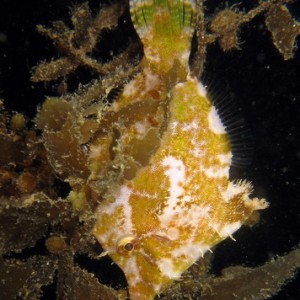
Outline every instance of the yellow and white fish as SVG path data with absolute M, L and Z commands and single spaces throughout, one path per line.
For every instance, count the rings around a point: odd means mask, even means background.
M 126 85 L 117 102 L 121 107 L 133 102 L 148 99 L 158 100 L 167 103 L 167 120 L 159 147 L 151 157 L 148 164 L 140 168 L 133 179 L 122 181 L 108 191 L 97 210 L 94 234 L 103 248 L 113 260 L 124 272 L 128 283 L 131 300 L 150 300 L 166 288 L 172 281 L 180 278 L 181 274 L 201 257 L 208 250 L 237 231 L 254 211 L 268 207 L 264 199 L 250 199 L 251 184 L 245 181 L 233 182 L 229 180 L 229 169 L 231 165 L 232 155 L 228 135 L 212 102 L 208 99 L 205 89 L 201 83 L 189 73 L 188 63 L 195 11 L 195 3 L 191 0 L 130 0 L 130 12 L 136 29 L 144 45 L 145 57 L 143 63 L 143 72 Z

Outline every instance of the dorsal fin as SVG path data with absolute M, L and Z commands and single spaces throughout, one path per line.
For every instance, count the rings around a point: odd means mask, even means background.
M 253 151 L 254 145 L 254 138 L 245 118 L 244 118 L 240 108 L 230 92 L 229 87 L 223 84 L 219 83 L 214 84 L 210 83 L 208 85 L 208 91 L 209 97 L 213 103 L 229 137 L 231 147 L 232 155 L 233 155 L 232 159 L 231 166 L 242 169 L 250 165 L 252 160 Z M 208 78 L 204 79 L 206 82 L 210 80 Z

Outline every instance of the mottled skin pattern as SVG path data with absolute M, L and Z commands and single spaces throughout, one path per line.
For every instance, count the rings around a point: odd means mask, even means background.
M 141 40 L 143 43 L 145 56 L 142 62 L 143 71 L 125 86 L 123 93 L 115 104 L 117 110 L 131 103 L 147 99 L 151 99 L 157 101 L 161 100 L 165 101 L 167 95 L 177 82 L 184 81 L 189 71 L 188 64 L 190 49 L 191 38 L 193 33 L 194 5 L 189 2 L 175 1 L 155 1 L 155 6 L 152 1 L 130 1 L 130 10 L 133 22 Z
M 122 182 L 107 193 L 106 198 L 98 207 L 97 220 L 94 230 L 94 234 L 104 249 L 125 273 L 128 283 L 131 300 L 152 299 L 196 261 L 209 249 L 234 233 L 256 209 L 265 209 L 267 203 L 263 200 L 249 198 L 252 184 L 245 182 L 229 182 L 229 171 L 231 156 L 229 139 L 214 107 L 207 97 L 204 87 L 197 80 L 189 76 L 187 51 L 189 51 L 191 35 L 191 17 L 187 24 L 179 22 L 183 16 L 178 9 L 179 18 L 175 18 L 174 7 L 183 7 L 182 1 L 155 1 L 155 5 L 150 1 L 131 1 L 131 12 L 134 23 L 143 42 L 145 52 L 144 71 L 126 86 L 117 104 L 121 107 L 133 101 L 139 101 L 145 97 L 151 97 L 168 103 L 167 124 L 160 146 L 150 160 L 148 165 L 141 168 L 132 180 Z M 147 96 L 146 79 L 149 74 L 154 77 L 153 93 Z M 185 2 L 186 11 L 190 12 L 194 9 L 193 2 Z M 141 21 L 141 6 L 145 21 Z M 169 33 L 173 29 L 174 37 Z

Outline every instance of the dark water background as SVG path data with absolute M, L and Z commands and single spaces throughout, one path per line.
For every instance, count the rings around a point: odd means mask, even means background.
M 287 253 L 300 242 L 300 129 L 300 48 L 295 54 L 295 58 L 289 61 L 284 61 L 272 44 L 270 33 L 265 29 L 263 17 L 257 17 L 253 22 L 243 26 L 240 36 L 242 51 L 234 51 L 224 54 L 218 46 L 209 46 L 205 72 L 218 84 L 226 86 L 242 112 L 254 137 L 255 145 L 252 162 L 249 167 L 241 172 L 242 176 L 252 181 L 255 187 L 254 195 L 267 198 L 270 203 L 270 208 L 262 213 L 260 224 L 251 229 L 245 229 L 235 234 L 236 243 L 230 240 L 224 242 L 214 251 L 215 257 L 213 268 L 217 274 L 225 266 L 240 264 L 255 266 L 263 263 L 272 257 Z M 24 1 L 0 0 L 0 97 L 5 99 L 6 110 L 23 112 L 32 119 L 35 115 L 37 105 L 43 102 L 45 95 L 56 95 L 57 84 L 34 84 L 29 81 L 31 68 L 43 59 L 48 60 L 59 55 L 51 41 L 37 33 L 35 29 L 36 24 L 50 25 L 50 21 L 60 19 L 69 22 L 68 15 L 69 8 L 76 1 L 58 0 L 28 0 Z M 129 25 L 125 26 L 112 35 L 108 33 L 104 34 L 103 41 L 99 44 L 100 49 L 95 55 L 104 61 L 111 58 L 111 50 L 118 51 L 128 43 L 128 35 L 133 34 Z M 273 300 L 285 300 L 300 299 L 300 275 L 298 271 L 298 276 L 287 284 Z M 79 80 L 86 84 L 91 78 L 85 70 L 80 70 L 69 82 L 75 86 Z M 289 7 L 293 15 L 300 19 L 300 11 L 296 4 Z M 208 1 L 208 13 L 212 12 L 220 1 Z M 246 1 L 246 9 L 251 7 L 250 1 Z M 97 7 L 97 1 L 92 1 L 92 7 Z

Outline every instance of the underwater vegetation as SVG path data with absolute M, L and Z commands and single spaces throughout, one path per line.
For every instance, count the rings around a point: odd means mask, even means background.
M 267 299 L 278 294 L 285 284 L 294 277 L 300 265 L 299 236 L 299 201 L 293 191 L 297 190 L 297 168 L 299 161 L 296 126 L 290 123 L 299 111 L 299 90 L 295 89 L 300 78 L 296 39 L 300 32 L 300 26 L 291 12 L 293 8 L 292 1 L 263 1 L 252 3 L 159 0 L 151 1 L 80 2 L 71 8 L 70 17 L 47 25 L 37 25 L 37 31 L 54 43 L 53 58 L 36 62 L 31 74 L 31 85 L 50 88 L 40 100 L 36 116 L 29 120 L 25 114 L 5 111 L 10 105 L 5 96 L 5 84 L 0 110 L 0 250 L 0 297 L 7 299 L 153 299 L 157 294 L 160 299 Z M 237 60 L 243 55 L 245 34 L 256 30 L 264 32 L 278 64 L 290 73 L 272 73 L 269 78 L 293 78 L 284 91 L 274 88 L 271 94 L 268 80 L 263 82 L 263 90 L 253 89 L 255 78 L 261 76 L 254 71 L 255 62 L 262 65 L 262 78 L 273 66 L 263 51 L 248 57 L 256 57 L 237 72 L 234 84 L 252 95 L 252 103 L 234 106 L 227 96 L 227 90 L 210 95 L 200 81 L 212 75 L 225 80 L 227 71 L 211 63 L 226 54 Z M 233 110 L 242 105 L 260 107 L 257 114 L 251 113 L 247 119 L 259 139 L 251 167 L 249 152 L 253 146 L 243 122 Z M 294 110 L 276 109 L 272 105 L 264 110 L 263 93 L 275 97 L 283 97 Z M 290 164 L 275 141 L 281 133 L 291 156 Z M 267 165 L 268 158 L 278 163 L 278 157 L 283 160 L 278 181 L 275 169 Z M 0 40 L 5 47 L 10 35 L 2 33 Z M 276 192 L 283 189 L 281 202 L 276 202 Z M 273 114 L 272 122 L 265 117 Z M 270 241 L 281 246 L 267 245 Z M 249 72 L 252 79 L 243 76 Z M 260 217 L 257 209 L 263 209 Z

